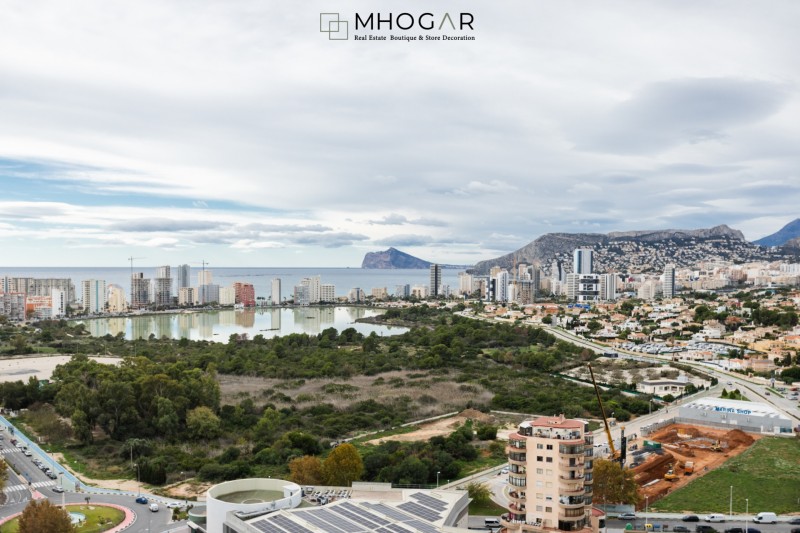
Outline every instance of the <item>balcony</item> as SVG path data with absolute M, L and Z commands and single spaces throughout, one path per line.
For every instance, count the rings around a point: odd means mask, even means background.
M 582 503 L 579 508 L 567 508 L 560 512 L 559 511 L 558 517 L 559 521 L 571 521 L 584 520 L 586 513 Z
M 527 478 L 524 476 L 519 477 L 515 477 L 509 474 L 508 481 L 508 485 L 521 488 L 525 488 L 527 484 Z
M 558 479 L 565 481 L 578 482 L 583 483 L 585 477 L 583 473 L 579 472 L 571 472 L 569 473 L 560 475 Z
M 584 456 L 585 448 L 583 444 L 577 445 L 563 445 L 563 444 L 559 446 L 559 452 L 563 457 L 563 455 L 572 456 Z
M 507 456 L 508 460 L 512 462 L 521 463 L 519 464 L 525 465 L 527 461 L 527 453 L 520 453 L 510 452 Z
M 585 504 L 585 495 L 574 496 L 562 495 L 559 498 L 559 505 L 563 508 L 575 508 L 580 507 L 582 508 Z
M 509 501 L 513 502 L 517 502 L 517 503 L 521 502 L 523 503 L 527 501 L 526 495 L 526 491 L 520 491 L 512 490 L 508 492 Z
M 558 489 L 560 494 L 575 495 L 581 495 L 585 493 L 585 489 L 583 483 L 574 483 L 561 480 Z
M 593 444 L 594 439 L 593 434 L 589 433 L 585 433 L 584 436 L 584 441 L 586 445 L 592 446 Z
M 559 462 L 559 466 L 562 468 L 569 469 L 584 468 L 585 463 L 581 460 L 577 460 L 573 458 L 569 459 L 561 459 Z
M 508 449 L 520 450 L 524 451 L 526 448 L 526 442 L 525 440 L 510 438 L 508 444 Z

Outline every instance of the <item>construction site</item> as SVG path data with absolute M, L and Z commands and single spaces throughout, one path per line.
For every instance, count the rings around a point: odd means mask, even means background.
M 631 449 L 628 453 L 628 462 L 635 475 L 635 479 L 640 488 L 640 492 L 651 504 L 672 491 L 687 484 L 693 479 L 717 468 L 729 459 L 743 452 L 754 443 L 758 436 L 748 434 L 738 429 L 723 430 L 680 424 L 673 424 L 657 431 L 646 439 L 628 443 Z

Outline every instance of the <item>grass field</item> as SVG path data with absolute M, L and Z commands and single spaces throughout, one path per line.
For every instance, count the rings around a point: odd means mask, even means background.
M 472 516 L 498 516 L 508 512 L 509 510 L 492 502 L 485 504 L 479 504 L 473 501 L 469 505 L 469 514 Z
M 764 511 L 780 513 L 798 512 L 800 506 L 800 438 L 765 438 L 757 441 L 751 448 L 714 471 L 693 481 L 685 487 L 650 505 L 650 510 L 666 512 L 677 512 L 692 511 L 698 513 L 728 513 L 731 487 L 733 487 L 733 513 L 745 513 L 747 498 L 749 515 Z
M 89 506 L 76 504 L 66 506 L 68 512 L 78 512 L 86 515 L 86 521 L 79 527 L 75 529 L 81 533 L 100 533 L 108 530 L 121 523 L 124 518 L 124 513 L 117 509 L 109 507 L 97 506 Z M 0 533 L 16 533 L 18 529 L 18 519 L 15 519 L 0 526 Z

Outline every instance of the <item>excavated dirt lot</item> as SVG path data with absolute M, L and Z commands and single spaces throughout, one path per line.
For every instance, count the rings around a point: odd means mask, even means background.
M 737 429 L 730 430 L 714 429 L 683 424 L 676 424 L 665 427 L 650 436 L 645 440 L 661 443 L 661 453 L 655 452 L 649 453 L 643 463 L 633 468 L 642 495 L 646 495 L 651 503 L 680 487 L 684 486 L 697 476 L 701 476 L 741 453 L 754 443 L 760 436 L 745 433 Z M 694 473 L 686 474 L 686 461 L 694 462 Z M 671 468 L 675 477 L 671 480 L 663 479 Z M 644 440 L 640 439 L 635 442 L 642 449 Z M 634 458 L 629 451 L 628 462 L 632 462 Z

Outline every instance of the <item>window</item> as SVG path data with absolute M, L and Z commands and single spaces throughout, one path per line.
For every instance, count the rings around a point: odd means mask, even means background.
M 536 474 L 541 475 L 543 474 L 543 469 L 539 468 L 536 469 Z
M 551 475 L 553 474 L 553 470 L 551 469 L 547 469 L 546 472 L 547 475 Z
M 546 457 L 546 461 L 547 463 L 551 463 L 553 462 L 553 458 L 551 457 Z
M 546 488 L 551 488 L 553 487 L 553 483 L 551 482 L 547 482 L 546 484 Z
M 536 493 L 536 499 L 543 499 L 543 493 Z
M 538 512 L 542 512 L 543 508 L 543 506 L 537 505 L 536 507 L 536 511 Z
M 535 483 L 535 485 L 538 489 L 539 488 L 543 487 L 543 482 L 541 480 L 537 480 Z
M 543 456 L 537 456 L 537 462 L 542 462 L 543 460 Z
M 539 443 L 536 445 L 537 449 L 543 449 L 543 445 L 540 443 Z
M 547 450 L 553 450 L 553 445 L 551 444 L 547 444 L 546 447 Z
M 545 512 L 552 512 L 552 507 L 545 507 Z

